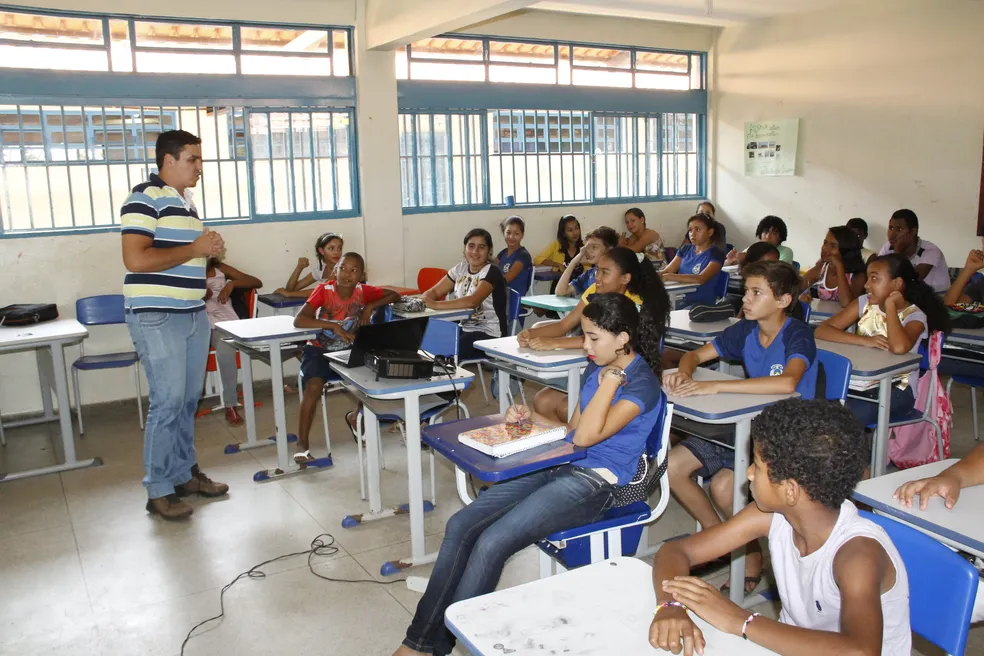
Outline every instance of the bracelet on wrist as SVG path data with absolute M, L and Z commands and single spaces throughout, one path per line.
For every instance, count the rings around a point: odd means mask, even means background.
M 662 603 L 658 605 L 654 612 L 654 617 L 658 615 L 659 611 L 666 607 L 678 607 L 684 609 L 686 612 L 687 608 L 683 603 L 676 601 L 671 600 Z
M 741 635 L 744 640 L 749 640 L 746 632 L 749 624 L 756 618 L 762 615 L 759 613 L 752 613 L 747 617 L 742 626 Z

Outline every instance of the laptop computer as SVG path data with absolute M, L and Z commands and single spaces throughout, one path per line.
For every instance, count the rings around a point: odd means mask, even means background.
M 365 353 L 376 351 L 403 351 L 416 354 L 422 342 L 428 319 L 424 318 L 413 319 L 387 322 L 363 326 L 358 329 L 351 350 L 331 353 L 326 356 L 332 361 L 346 367 L 351 368 L 365 365 Z

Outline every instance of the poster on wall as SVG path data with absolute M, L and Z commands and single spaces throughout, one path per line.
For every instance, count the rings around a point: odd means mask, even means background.
M 795 172 L 799 119 L 781 119 L 765 121 L 749 122 L 744 123 L 745 158 L 745 175 L 749 177 L 770 176 L 794 176 Z

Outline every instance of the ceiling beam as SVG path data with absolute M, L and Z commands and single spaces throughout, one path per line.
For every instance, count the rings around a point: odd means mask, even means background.
M 371 50 L 389 50 L 425 38 L 452 31 L 522 9 L 534 4 L 537 0 L 367 0 L 367 47 Z
M 604 1 L 540 0 L 531 8 L 539 10 L 618 17 L 625 18 L 651 20 L 720 26 L 731 26 L 746 22 L 755 16 L 723 12 L 713 8 L 712 2 L 707 2 L 704 7 L 682 7 L 669 2 L 665 3 L 654 3 L 644 8 L 635 9 L 625 4 L 606 5 Z

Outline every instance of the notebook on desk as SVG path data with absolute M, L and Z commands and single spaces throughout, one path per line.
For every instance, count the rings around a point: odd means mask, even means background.
M 528 421 L 517 423 L 500 423 L 464 432 L 459 435 L 459 442 L 493 457 L 500 458 L 519 453 L 552 442 L 562 440 L 566 437 L 566 427 L 562 426 L 552 427 Z

